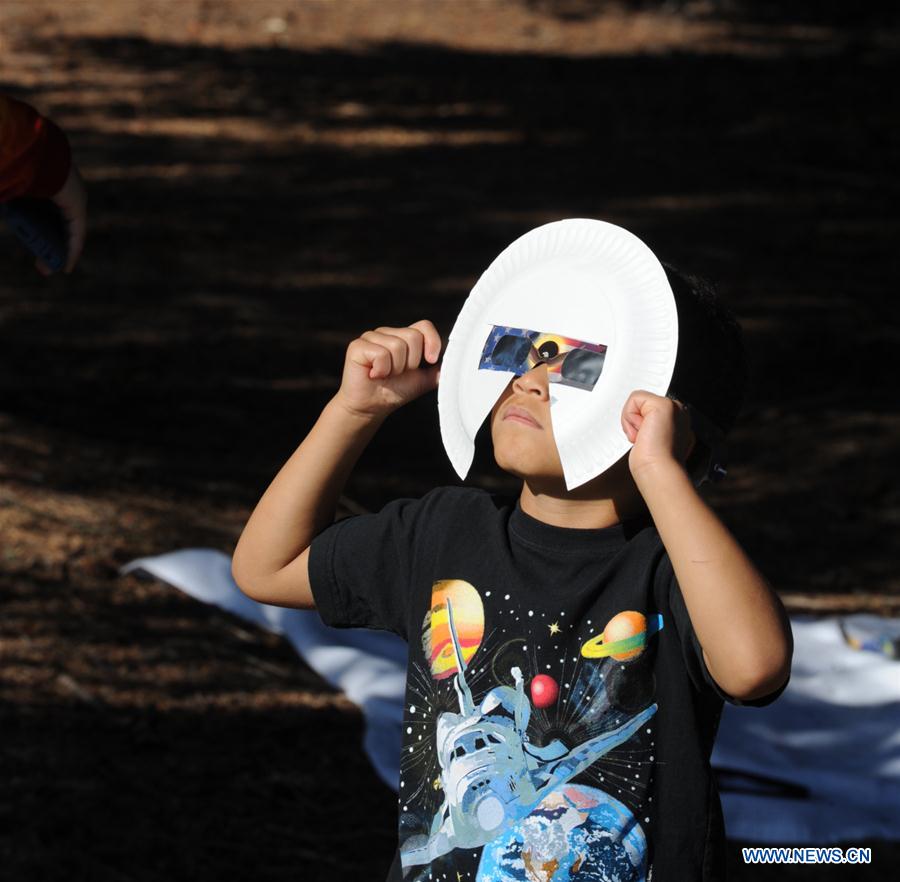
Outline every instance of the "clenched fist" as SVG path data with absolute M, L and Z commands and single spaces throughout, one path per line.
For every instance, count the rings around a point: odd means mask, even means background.
M 340 389 L 336 396 L 347 410 L 356 414 L 374 417 L 382 417 L 437 387 L 440 371 L 439 359 L 442 346 L 441 338 L 432 322 L 424 319 L 402 328 L 382 327 L 365 332 L 348 346 Z
M 644 468 L 661 462 L 666 463 L 677 462 L 683 466 L 693 449 L 696 439 L 692 430 L 690 418 L 682 403 L 667 397 L 663 397 L 644 390 L 634 390 L 626 401 L 621 416 L 622 425 L 626 435 L 633 445 L 629 454 L 628 464 L 633 477 Z

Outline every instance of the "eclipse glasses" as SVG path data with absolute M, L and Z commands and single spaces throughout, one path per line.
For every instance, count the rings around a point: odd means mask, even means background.
M 602 344 L 592 344 L 562 335 L 506 326 L 492 325 L 478 365 L 479 369 L 505 371 L 520 375 L 541 364 L 547 364 L 549 382 L 562 384 L 589 391 L 593 389 L 602 372 L 607 346 Z

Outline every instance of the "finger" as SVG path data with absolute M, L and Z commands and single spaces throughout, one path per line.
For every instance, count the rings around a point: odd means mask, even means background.
M 400 375 L 406 368 L 408 356 L 408 348 L 406 342 L 401 337 L 375 330 L 365 332 L 361 335 L 362 339 L 377 343 L 389 351 L 391 358 L 391 364 L 390 375 Z
M 674 412 L 676 405 L 671 399 L 657 395 L 646 390 L 640 389 L 633 391 L 629 396 L 623 409 L 623 418 L 627 416 L 639 427 L 646 416 L 652 411 L 662 407 L 667 407 Z
M 352 362 L 366 368 L 370 379 L 374 379 L 389 376 L 391 372 L 391 355 L 389 351 L 379 344 L 360 338 L 351 342 L 348 348 L 348 359 Z
M 375 331 L 396 336 L 403 340 L 407 345 L 407 359 L 405 368 L 408 369 L 418 368 L 422 359 L 424 343 L 424 338 L 419 330 L 411 327 L 394 328 L 388 327 L 379 327 Z
M 621 414 L 622 421 L 629 421 L 633 415 L 641 416 L 642 399 L 640 390 L 636 390 L 629 395 L 624 405 Z
M 647 393 L 643 390 L 635 390 L 629 396 L 623 408 L 621 415 L 621 422 L 626 435 L 630 442 L 634 442 L 644 419 L 642 411 L 643 404 L 646 400 Z
M 648 405 L 652 403 L 654 399 L 661 398 L 643 389 L 637 389 L 632 392 L 626 404 L 626 408 L 631 412 L 636 412 L 643 416 Z
M 623 419 L 623 424 L 626 435 L 631 441 L 635 440 L 642 424 L 643 419 L 639 416 L 633 416 Z
M 52 271 L 49 266 L 39 259 L 36 259 L 34 264 L 36 269 L 42 276 L 47 277 L 52 276 Z
M 424 340 L 424 352 L 426 360 L 432 363 L 436 363 L 440 355 L 442 347 L 442 341 L 440 335 L 435 326 L 430 320 L 423 319 L 413 323 L 410 327 L 418 329 L 422 333 Z
M 398 376 L 405 371 L 408 357 L 408 348 L 406 342 L 397 336 L 377 331 L 369 331 L 364 335 L 378 343 L 389 353 L 390 361 L 388 372 L 385 376 Z

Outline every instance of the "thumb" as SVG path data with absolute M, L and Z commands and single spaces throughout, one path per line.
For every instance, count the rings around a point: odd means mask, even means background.
M 428 365 L 428 366 L 407 372 L 398 380 L 408 396 L 409 401 L 429 393 L 437 388 L 440 369 L 440 365 Z

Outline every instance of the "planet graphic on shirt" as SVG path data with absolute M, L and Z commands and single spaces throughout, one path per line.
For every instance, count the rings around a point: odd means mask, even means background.
M 559 693 L 559 687 L 557 681 L 548 675 L 542 674 L 538 674 L 532 680 L 530 686 L 531 698 L 532 704 L 536 707 L 543 709 L 551 706 L 556 703 Z
M 647 640 L 662 628 L 663 620 L 660 614 L 652 615 L 649 624 L 642 613 L 635 611 L 623 611 L 614 616 L 607 624 L 603 632 L 587 641 L 582 647 L 581 653 L 584 658 L 601 658 L 610 657 L 618 661 L 626 661 L 640 656 L 646 646 Z
M 473 585 L 466 581 L 457 579 L 436 580 L 432 586 L 431 606 L 423 620 L 421 636 L 423 652 L 434 678 L 440 680 L 445 679 L 457 673 L 458 669 L 451 635 L 447 599 L 452 603 L 453 619 L 463 661 L 467 664 L 479 647 L 484 636 L 484 609 L 480 595 Z
M 549 882 L 642 882 L 646 875 L 646 838 L 639 824 L 624 804 L 599 789 L 584 785 L 568 785 L 552 792 L 523 820 L 484 846 L 475 882 L 493 882 L 510 879 Z

